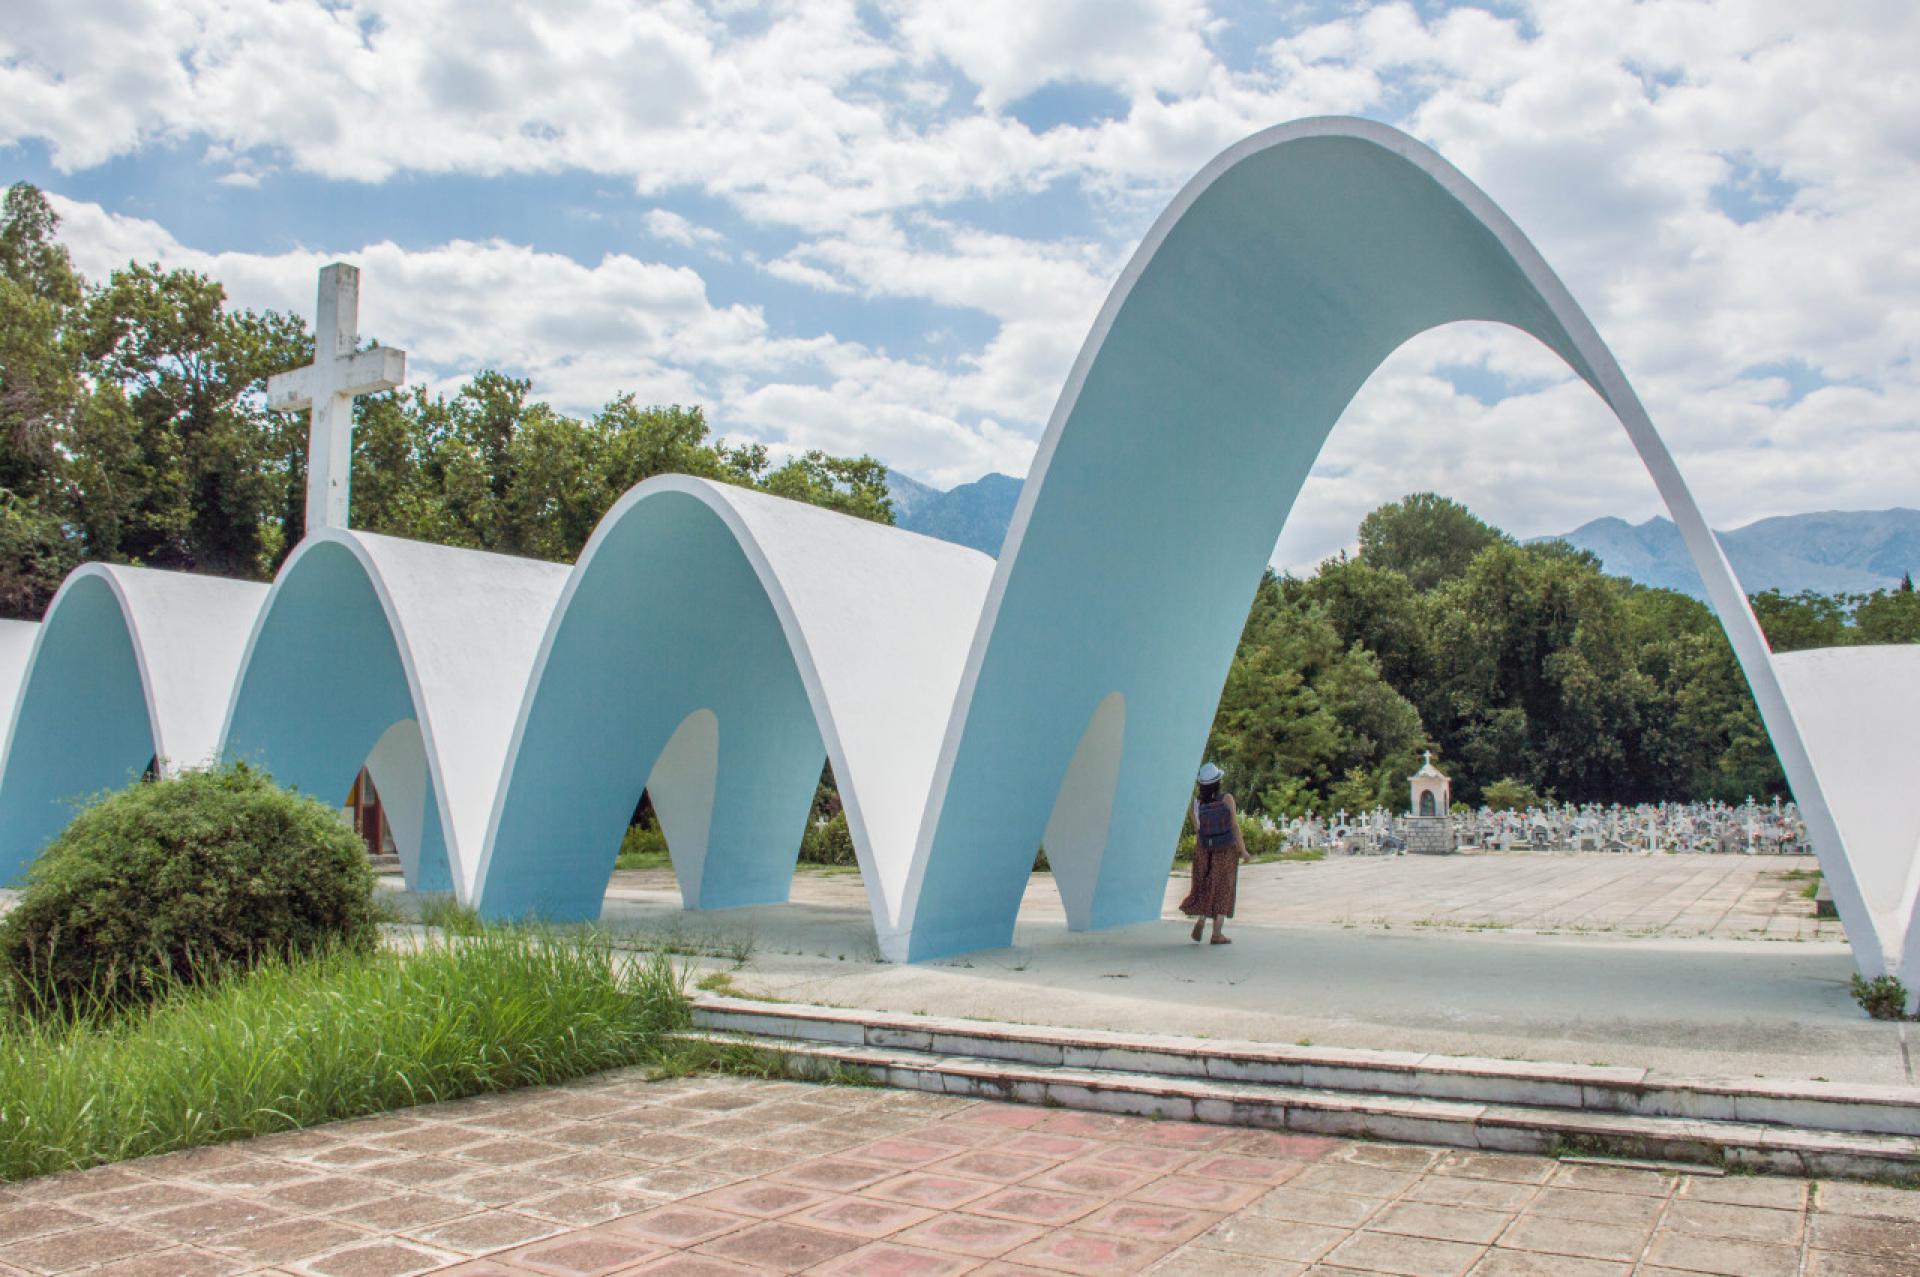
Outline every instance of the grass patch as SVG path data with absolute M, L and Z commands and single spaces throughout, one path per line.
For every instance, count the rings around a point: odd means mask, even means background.
M 551 1082 L 659 1058 L 669 1035 L 689 1021 L 682 976 L 666 956 L 619 953 L 604 939 L 481 925 L 466 935 L 404 951 L 334 952 L 299 961 L 276 961 L 209 987 L 176 986 L 155 1007 L 90 1019 L 30 1018 L 16 1011 L 0 1012 L 0 1179 L 19 1179 L 485 1092 Z
M 1255 854 L 1249 863 L 1256 864 L 1291 862 L 1313 862 L 1325 860 L 1326 856 L 1324 849 L 1289 847 L 1278 852 Z

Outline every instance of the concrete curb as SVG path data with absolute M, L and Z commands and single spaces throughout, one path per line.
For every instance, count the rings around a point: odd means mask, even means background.
M 1570 1149 L 1813 1175 L 1910 1177 L 1920 1172 L 1920 1088 L 1666 1075 L 1631 1067 L 1584 1066 L 1075 1030 L 711 997 L 694 1003 L 696 1036 L 781 1051 L 803 1069 L 856 1068 L 889 1086 L 1111 1112 L 1527 1153 Z

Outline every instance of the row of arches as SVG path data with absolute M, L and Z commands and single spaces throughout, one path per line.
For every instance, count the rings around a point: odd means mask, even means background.
M 1254 135 L 1209 163 L 1161 215 L 1116 285 L 1069 374 L 999 558 L 736 488 L 670 475 L 639 485 L 609 512 L 572 568 L 347 531 L 310 537 L 269 587 L 96 566 L 81 569 L 56 598 L 27 666 L 0 783 L 0 874 L 14 874 L 57 825 L 48 809 L 158 755 L 163 768 L 223 754 L 255 759 L 312 793 L 342 794 L 364 761 L 397 813 L 394 835 L 416 883 L 445 885 L 489 916 L 596 917 L 620 832 L 644 783 L 666 831 L 686 905 L 714 909 L 784 899 L 823 756 L 838 778 L 883 954 L 910 961 L 1007 943 L 1036 846 L 1046 846 L 1073 927 L 1100 928 L 1158 917 L 1176 830 L 1252 590 L 1321 445 L 1358 388 L 1397 346 L 1439 324 L 1484 319 L 1524 330 L 1561 355 L 1618 416 L 1678 523 L 1772 734 L 1865 972 L 1898 969 L 1914 923 L 1916 831 L 1863 802 L 1832 803 L 1795 707 L 1847 696 L 1864 656 L 1837 656 L 1784 682 L 1731 570 L 1637 397 L 1584 315 L 1518 229 L 1462 175 L 1409 137 L 1364 120 L 1307 120 Z

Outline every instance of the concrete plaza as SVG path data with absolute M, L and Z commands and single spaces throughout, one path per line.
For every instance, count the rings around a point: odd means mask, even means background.
M 1192 945 L 1174 911 L 1185 879 L 1169 880 L 1167 920 L 1093 934 L 1068 934 L 1052 880 L 1036 874 L 1011 947 L 911 967 L 878 962 L 859 876 L 801 874 L 790 904 L 704 914 L 685 913 L 668 873 L 615 874 L 604 918 L 635 939 L 703 951 L 741 990 L 824 1004 L 1083 1027 L 1579 1063 L 1627 1064 L 1680 1073 L 1915 1084 L 1906 1026 L 1868 1021 L 1848 995 L 1853 962 L 1834 922 L 1816 919 L 1801 877 L 1811 862 L 1767 857 L 1510 853 L 1449 857 L 1344 858 L 1246 867 L 1230 947 Z
M 1352 1274 L 1602 1277 L 1738 1274 L 1742 1277 L 1912 1273 L 1920 1263 L 1920 1193 L 1864 1185 L 1698 1174 L 1362 1142 L 960 1100 L 908 1092 L 712 1077 L 654 1083 L 629 1070 L 566 1086 L 487 1096 L 0 1187 L 0 1274 L 396 1276 L 434 1271 L 478 1277 L 668 1274 L 702 1277 L 768 1273 L 877 1274 Z

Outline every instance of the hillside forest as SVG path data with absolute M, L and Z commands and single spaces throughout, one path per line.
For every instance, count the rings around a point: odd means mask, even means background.
M 1510 800 L 1549 795 L 1577 802 L 1758 797 L 1784 789 L 1777 764 L 1724 636 L 1703 603 L 1604 574 L 1596 557 L 1558 542 L 1521 544 L 1450 499 L 1423 492 L 1373 511 L 1360 526 L 1357 553 L 1328 560 L 1306 578 L 1269 574 L 1258 584 L 1208 745 L 1248 809 L 1278 816 L 1399 804 L 1422 749 L 1431 748 L 1466 802 L 1493 786 Z M 67 572 L 86 559 L 269 580 L 292 547 L 303 520 L 306 420 L 265 410 L 264 378 L 312 360 L 313 340 L 301 316 L 230 308 L 221 284 L 199 273 L 131 263 L 97 283 L 82 278 L 58 238 L 58 219 L 39 190 L 20 183 L 0 207 L 0 617 L 38 619 Z M 891 524 L 886 467 L 876 459 L 808 452 L 776 464 L 763 446 L 715 439 L 698 406 L 642 406 L 629 394 L 580 419 L 533 398 L 529 382 L 486 369 L 448 396 L 418 386 L 361 400 L 356 409 L 351 522 L 362 530 L 559 561 L 575 558 L 600 516 L 631 486 L 657 473 L 694 473 Z M 1910 584 L 1864 596 L 1758 594 L 1753 605 L 1775 649 L 1920 640 L 1920 600 Z

